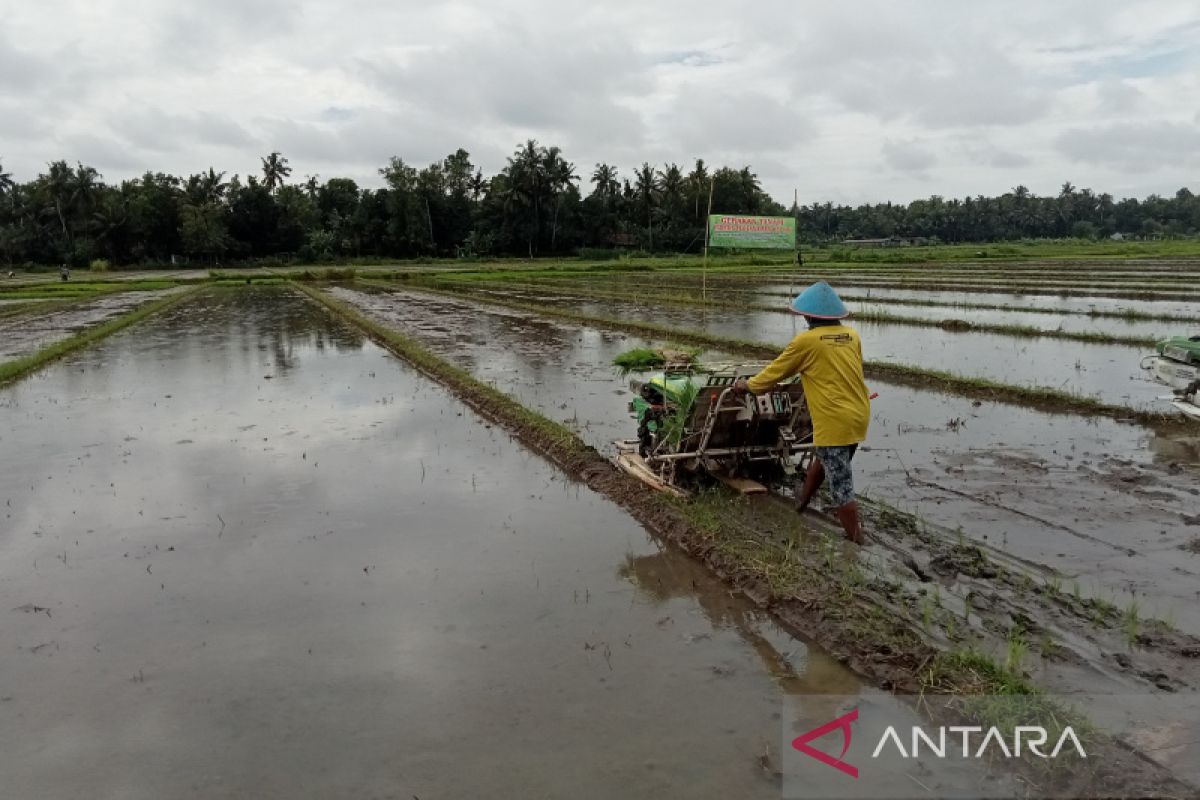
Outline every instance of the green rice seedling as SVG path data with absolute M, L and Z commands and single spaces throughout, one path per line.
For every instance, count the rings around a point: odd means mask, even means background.
M 1136 643 L 1140 627 L 1139 610 L 1139 605 L 1135 598 L 1130 604 L 1126 610 L 1124 617 L 1124 627 L 1127 641 L 1131 649 Z
M 661 367 L 665 364 L 665 358 L 659 350 L 650 348 L 635 348 L 619 354 L 613 359 L 613 365 L 621 369 L 623 373 L 647 371 Z
M 1020 675 L 1024 659 L 1027 652 L 1027 645 L 1022 631 L 1014 626 L 1010 631 L 1007 643 L 1007 649 L 1005 665 L 1005 670 L 1012 675 Z

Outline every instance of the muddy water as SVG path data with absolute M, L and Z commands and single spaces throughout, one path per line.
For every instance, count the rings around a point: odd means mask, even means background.
M 1057 309 L 1036 312 L 996 309 L 981 309 L 934 305 L 896 304 L 881 300 L 858 301 L 844 298 L 853 315 L 885 314 L 941 322 L 948 320 L 963 320 L 975 325 L 1017 325 L 1050 332 L 1071 332 L 1114 335 L 1129 337 L 1164 338 L 1188 327 L 1187 323 L 1134 319 L 1092 317 L 1080 314 L 1062 313 Z M 789 296 L 786 292 L 731 293 L 723 287 L 719 294 L 715 292 L 709 297 L 786 310 Z M 545 282 L 540 285 L 521 285 L 500 286 L 523 294 L 537 296 L 549 291 L 556 294 L 589 297 L 589 287 Z M 670 304 L 670 293 L 664 297 L 664 305 Z M 1200 327 L 1200 317 L 1196 317 L 1196 325 Z M 693 296 L 699 300 L 699 291 Z
M 886 384 L 872 384 L 877 392 L 868 446 L 857 459 L 859 489 L 966 536 L 1065 574 L 1064 587 L 1122 603 L 1136 596 L 1143 613 L 1172 618 L 1180 627 L 1200 634 L 1200 608 L 1197 604 L 1200 557 L 1187 548 L 1199 540 L 1200 506 L 1200 431 L 1175 428 L 1161 430 L 1100 419 L 1044 413 L 999 403 L 976 404 L 971 400 Z M 644 343 L 640 340 L 451 298 L 406 292 L 388 294 L 335 290 L 338 295 L 394 328 L 416 336 L 444 356 L 457 358 L 476 374 L 544 414 L 572 425 L 598 449 L 635 433 L 626 408 L 625 382 L 608 365 L 614 352 Z M 453 333 L 458 319 L 471 319 L 471 332 Z
M 573 429 L 598 448 L 606 448 L 615 440 L 635 437 L 628 413 L 612 414 L 614 408 L 623 412 L 632 396 L 628 389 L 629 380 L 610 364 L 615 356 L 633 347 L 655 345 L 653 341 L 616 332 L 603 331 L 498 308 L 481 306 L 450 298 L 402 292 L 368 292 L 333 287 L 329 293 L 351 303 L 396 330 L 419 339 L 434 352 L 470 370 L 476 376 L 546 416 Z M 719 352 L 704 353 L 707 361 L 741 360 Z
M 879 299 L 932 300 L 955 303 L 1037 307 L 1053 310 L 1071 310 L 1085 313 L 1092 310 L 1112 311 L 1135 310 L 1142 313 L 1200 317 L 1196 301 L 1150 301 L 1117 296 L 1092 296 L 1062 297 L 1055 294 L 1030 294 L 1017 291 L 973 290 L 957 291 L 913 288 L 865 287 L 844 284 L 836 277 L 829 278 L 844 295 Z M 759 279 L 748 275 L 745 281 L 709 283 L 709 291 L 727 293 L 734 297 L 760 303 L 780 302 L 783 296 L 797 292 L 805 283 L 799 280 Z M 555 285 L 585 287 L 590 283 L 606 288 L 631 290 L 641 285 L 656 291 L 664 288 L 664 281 L 650 281 L 643 277 L 623 277 L 617 282 L 610 275 L 599 279 L 543 282 L 547 290 Z M 668 277 L 666 285 L 676 285 L 689 291 L 700 292 L 701 278 L 695 274 Z M 894 313 L 904 313 L 903 307 L 897 307 Z M 1087 290 L 1087 284 L 1080 284 L 1078 288 Z
M 1017 292 L 928 290 L 870 287 L 845 289 L 843 293 L 881 299 L 936 300 L 940 302 L 951 302 L 975 304 L 994 304 L 1002 306 L 1025 306 L 1086 312 L 1094 310 L 1109 311 L 1135 310 L 1141 313 L 1183 316 L 1200 316 L 1199 302 L 1181 301 L 1150 301 L 1120 297 L 1090 296 L 1062 297 L 1054 295 L 1028 294 Z M 760 284 L 759 291 L 772 294 L 790 291 L 787 283 Z
M 1138 364 L 1147 349 L 1044 338 L 1023 338 L 976 332 L 954 332 L 859 320 L 852 325 L 862 334 L 864 355 L 869 360 L 936 368 L 964 376 L 984 378 L 1009 384 L 1055 388 L 1137 408 L 1162 408 L 1157 399 L 1166 389 L 1146 379 Z M 778 344 L 782 348 L 804 324 L 794 316 L 762 311 L 733 311 L 646 304 L 624 301 L 592 300 L 548 294 L 522 295 L 514 295 L 527 302 L 545 303 L 589 314 L 624 320 L 653 322 L 730 338 Z M 497 292 L 504 297 L 514 293 Z
M 1197 287 L 1195 276 L 1181 276 L 1177 279 L 1093 279 L 1086 276 L 1064 276 L 1060 277 L 1025 274 L 1015 274 L 1007 276 L 973 275 L 966 271 L 956 274 L 948 274 L 944 271 L 925 272 L 919 269 L 902 274 L 878 274 L 862 270 L 849 273 L 827 273 L 823 271 L 809 270 L 793 273 L 794 278 L 802 283 L 831 278 L 840 285 L 858 287 L 880 287 L 921 289 L 926 284 L 944 285 L 966 291 L 997 286 L 1026 287 L 1049 291 L 1076 290 L 1082 287 L 1094 287 L 1100 294 L 1149 291 L 1158 291 L 1166 293 L 1196 293 Z
M 939 306 L 897 305 L 880 302 L 851 302 L 846 303 L 854 314 L 879 313 L 942 322 L 949 320 L 962 320 L 975 325 L 1016 325 L 1042 331 L 1098 334 L 1126 337 L 1164 338 L 1187 328 L 1186 323 L 1089 317 L 1084 315 L 1025 312 L 997 309 L 970 309 Z M 772 305 L 784 305 L 787 301 L 780 296 Z
M 58 341 L 65 339 L 87 328 L 100 324 L 134 309 L 145 303 L 185 290 L 181 288 L 142 292 L 128 292 L 101 296 L 90 302 L 39 314 L 25 315 L 0 320 L 0 361 L 13 360 L 27 356 Z
M 9 796 L 153 798 L 182 795 L 256 797 L 705 796 L 778 797 L 778 780 L 759 758 L 778 751 L 782 697 L 797 692 L 857 694 L 858 681 L 815 649 L 789 637 L 688 559 L 658 548 L 622 510 L 569 480 L 431 384 L 297 295 L 248 289 L 190 300 L 0 392 L 0 639 L 0 767 Z

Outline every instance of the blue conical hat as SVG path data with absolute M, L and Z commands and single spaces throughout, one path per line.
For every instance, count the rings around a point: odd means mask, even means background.
M 793 312 L 805 316 L 821 319 L 842 319 L 849 316 L 849 311 L 833 289 L 827 282 L 819 281 L 806 289 L 790 303 L 790 307 Z

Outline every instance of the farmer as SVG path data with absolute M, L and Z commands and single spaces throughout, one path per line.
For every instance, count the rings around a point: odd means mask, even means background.
M 871 406 L 864 381 L 861 343 L 858 332 L 840 322 L 850 313 L 830 285 L 822 281 L 809 287 L 791 302 L 790 309 L 805 318 L 809 329 L 798 334 L 774 361 L 749 380 L 739 379 L 732 389 L 739 398 L 747 391 L 756 395 L 766 392 L 785 379 L 799 373 L 813 423 L 814 459 L 797 494 L 797 510 L 803 512 L 826 477 L 838 518 L 849 540 L 857 544 L 863 543 L 854 491 L 851 462 L 858 444 L 866 438 Z

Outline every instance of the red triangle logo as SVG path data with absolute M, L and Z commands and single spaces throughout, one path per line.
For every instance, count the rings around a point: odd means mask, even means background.
M 792 741 L 792 747 L 798 751 L 840 771 L 855 779 L 859 778 L 859 770 L 854 766 L 842 760 L 851 744 L 852 734 L 851 723 L 858 721 L 858 709 L 854 708 L 846 714 L 803 734 Z M 808 743 L 835 730 L 841 730 L 843 735 L 843 746 L 840 756 L 835 757 L 811 747 Z

